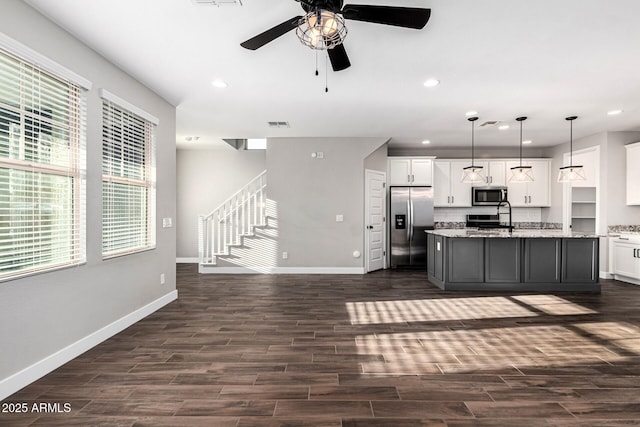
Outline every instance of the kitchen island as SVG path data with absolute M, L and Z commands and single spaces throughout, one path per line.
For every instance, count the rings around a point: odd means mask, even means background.
M 559 230 L 516 230 L 511 232 L 503 230 L 437 229 L 427 231 L 427 264 L 428 280 L 444 290 L 566 292 L 600 292 L 599 275 L 599 239 L 597 235 L 580 233 L 564 233 Z

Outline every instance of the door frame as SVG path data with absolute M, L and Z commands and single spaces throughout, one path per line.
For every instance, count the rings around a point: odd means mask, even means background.
M 369 236 L 367 227 L 368 219 L 370 214 L 369 210 L 370 194 L 369 174 L 376 174 L 382 176 L 383 182 L 382 213 L 383 211 L 382 231 L 383 269 L 388 269 L 387 256 L 387 195 L 388 189 L 386 180 L 387 176 L 386 172 L 369 169 L 365 169 L 365 175 L 364 179 L 365 183 L 364 196 L 364 219 L 363 223 L 364 239 L 364 265 L 365 273 L 370 272 L 369 265 L 370 260 L 369 257 L 370 253 L 369 246 Z

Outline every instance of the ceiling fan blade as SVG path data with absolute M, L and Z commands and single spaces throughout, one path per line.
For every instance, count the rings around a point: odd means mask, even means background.
M 341 12 L 346 19 L 397 26 L 406 28 L 421 29 L 426 25 L 430 17 L 431 9 L 407 7 L 363 5 L 345 5 Z
M 351 66 L 351 64 L 344 46 L 342 43 L 337 45 L 332 48 L 327 50 L 328 54 L 332 67 L 334 71 L 340 71 L 345 69 Z
M 283 35 L 297 27 L 298 23 L 302 16 L 296 16 L 256 36 L 241 43 L 241 46 L 250 50 L 255 50 Z

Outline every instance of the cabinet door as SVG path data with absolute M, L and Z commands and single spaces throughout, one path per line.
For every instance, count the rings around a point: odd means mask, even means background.
M 456 161 L 450 161 L 450 189 L 451 201 L 450 206 L 455 207 L 471 207 L 471 184 L 461 182 L 461 178 L 463 173 L 463 168 L 470 165 L 470 160 Z
M 448 282 L 467 283 L 479 283 L 484 282 L 484 238 L 447 238 L 447 274 Z
M 533 283 L 556 283 L 560 282 L 561 266 L 561 239 L 541 238 L 528 238 L 524 240 L 524 282 Z
M 433 168 L 431 159 L 411 159 L 411 165 L 412 185 L 421 186 L 431 186 L 433 182 Z
M 534 181 L 526 184 L 528 193 L 528 206 L 535 207 L 545 207 L 550 206 L 550 162 L 546 160 L 532 160 L 523 162 L 532 167 Z
M 513 207 L 525 207 L 529 206 L 528 201 L 528 187 L 526 183 L 515 183 L 507 182 L 508 194 L 508 199 L 512 206 Z M 519 166 L 520 165 L 519 161 L 507 161 L 505 167 L 510 170 L 511 167 Z M 534 170 L 534 179 L 536 175 Z
M 485 238 L 485 282 L 490 283 L 520 283 L 521 251 L 521 239 L 513 238 Z
M 389 159 L 389 185 L 410 185 L 411 165 L 411 161 L 408 159 Z
M 434 207 L 448 207 L 450 202 L 450 161 L 433 161 L 434 171 L 433 175 L 434 201 Z
M 626 172 L 627 176 L 626 183 L 626 205 L 640 205 L 640 168 L 637 167 L 640 163 L 640 143 L 635 143 L 630 146 L 625 146 L 627 159 L 626 162 Z
M 501 161 L 496 160 L 494 161 L 489 161 L 488 164 L 487 174 L 489 179 L 488 185 L 493 186 L 506 186 L 508 176 L 506 168 L 506 161 Z
M 562 282 L 571 283 L 596 283 L 599 275 L 598 266 L 599 259 L 598 248 L 599 239 L 581 238 L 562 238 Z
M 640 279 L 640 245 L 628 243 L 623 243 L 617 241 L 613 243 L 613 252 L 614 274 L 620 275 L 633 278 Z

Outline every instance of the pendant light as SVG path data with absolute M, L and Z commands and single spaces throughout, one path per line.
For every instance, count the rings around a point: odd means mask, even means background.
M 522 166 L 523 135 L 522 131 L 523 123 L 528 117 L 519 117 L 515 119 L 520 123 L 520 159 L 519 166 L 511 167 L 512 176 L 510 177 L 509 182 L 514 183 L 522 183 L 533 182 L 534 180 L 533 174 L 531 166 Z
M 483 167 L 474 165 L 474 130 L 475 126 L 474 123 L 479 117 L 471 117 L 467 119 L 472 123 L 471 147 L 472 147 L 471 165 L 467 167 L 463 168 L 463 173 L 461 179 L 461 183 L 481 183 L 486 182 L 485 178 L 483 175 Z
M 572 156 L 573 152 L 572 145 L 572 128 L 573 122 L 578 116 L 571 116 L 564 119 L 570 122 L 570 165 L 559 168 L 558 182 L 567 182 L 569 183 L 578 181 L 582 181 L 586 180 L 586 176 L 582 165 L 573 165 Z

